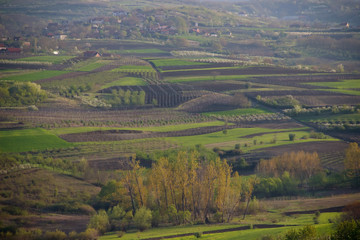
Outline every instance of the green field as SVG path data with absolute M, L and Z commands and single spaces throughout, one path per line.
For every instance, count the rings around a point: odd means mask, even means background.
M 251 77 L 250 75 L 229 75 L 223 76 L 219 75 L 220 76 L 205 76 L 187 77 L 189 76 L 183 77 L 171 77 L 165 78 L 166 81 L 175 83 L 180 82 L 187 82 L 204 81 L 223 80 L 242 80 L 247 79 Z
M 181 234 L 198 232 L 233 228 L 242 226 L 244 225 L 234 224 L 222 224 L 224 225 L 218 224 L 220 225 L 199 225 L 181 226 L 165 227 L 153 228 L 143 232 L 130 233 L 126 233 L 121 239 L 123 240 L 138 239 L 150 238 L 163 236 Z M 106 240 L 119 239 L 116 234 L 114 234 L 110 233 L 110 234 L 102 236 L 99 240 Z
M 144 232 L 126 233 L 120 238 L 114 233 L 109 233 L 101 237 L 100 236 L 100 240 L 116 240 L 122 239 L 126 240 L 135 239 L 143 239 L 168 236 L 180 234 L 202 232 L 209 231 L 213 231 L 223 229 L 227 229 L 239 227 L 244 225 L 225 224 L 223 225 L 210 225 L 188 226 L 166 227 L 162 228 L 150 229 Z M 284 234 L 291 229 L 298 229 L 303 226 L 286 226 L 284 227 L 275 228 L 255 229 L 257 228 L 252 229 L 219 233 L 207 234 L 203 234 L 200 239 L 233 240 L 254 240 L 261 239 L 264 235 L 279 236 Z M 322 223 L 314 226 L 318 234 L 321 235 L 328 234 L 332 232 L 332 224 Z M 194 236 L 189 236 L 185 237 L 171 238 L 173 239 L 190 239 L 198 239 Z
M 225 122 L 219 121 L 215 121 L 211 122 L 193 123 L 189 124 L 169 125 L 156 127 L 152 127 L 132 128 L 122 128 L 100 127 L 82 127 L 62 128 L 58 128 L 48 131 L 50 132 L 57 135 L 67 134 L 74 133 L 79 133 L 95 131 L 102 130 L 102 131 L 111 130 L 132 130 L 147 131 L 160 132 L 177 131 L 195 128 L 201 127 L 216 126 L 223 126 Z
M 112 53 L 125 54 L 151 54 L 162 53 L 166 53 L 168 52 L 159 49 L 153 48 L 149 49 L 135 49 L 117 50 L 109 50 L 108 52 Z
M 114 72 L 126 70 L 152 70 L 154 69 L 150 66 L 146 65 L 136 66 L 138 65 L 123 65 L 125 66 L 121 66 L 112 70 Z
M 142 78 L 130 77 L 125 77 L 120 79 L 104 85 L 103 84 L 102 89 L 111 87 L 116 86 L 142 86 L 147 85 L 147 81 L 146 83 Z
M 203 113 L 204 115 L 211 116 L 227 116 L 242 115 L 255 114 L 259 114 L 274 113 L 272 112 L 262 108 L 240 108 L 238 109 L 224 111 L 208 112 Z
M 88 64 L 84 66 L 78 67 L 80 68 L 75 69 L 75 71 L 92 71 L 103 66 L 107 64 L 107 62 L 103 61 L 96 61 L 98 62 L 93 62 Z
M 41 83 L 41 86 L 48 88 L 52 88 L 69 86 L 73 85 L 74 86 L 85 86 L 88 84 L 92 86 L 93 86 L 92 90 L 95 91 L 99 89 L 104 85 L 113 82 L 118 79 L 119 79 L 124 76 L 123 75 L 119 73 L 106 71 L 107 72 L 102 72 L 90 73 L 86 75 L 73 77 L 59 80 L 53 80 L 55 81 Z
M 265 235 L 274 236 L 281 236 L 285 234 L 289 230 L 294 228 L 298 229 L 301 227 L 295 227 L 290 227 L 273 228 L 267 229 L 251 229 L 247 230 L 230 232 L 213 234 L 207 234 L 202 236 L 201 239 L 218 240 L 255 240 L 262 239 Z M 332 224 L 318 224 L 320 225 L 315 225 L 315 227 L 319 235 L 328 234 L 332 231 Z M 183 240 L 198 239 L 194 236 L 190 236 L 188 237 L 176 238 L 172 238 L 175 239 L 179 240 L 181 239 Z
M 335 82 L 318 82 L 306 83 L 306 84 L 323 87 L 329 87 L 341 89 L 349 89 L 360 88 L 360 79 L 355 79 L 351 80 L 346 80 Z
M 64 148 L 72 146 L 73 144 L 67 142 L 61 139 L 54 134 L 44 129 L 37 128 L 35 129 L 14 130 L 0 131 L 0 152 L 24 152 L 34 150 L 43 150 L 49 148 Z
M 243 67 L 215 67 L 213 68 L 203 68 L 187 69 L 183 69 L 167 70 L 163 71 L 164 73 L 169 72 L 174 72 L 191 71 L 210 71 L 217 70 L 234 69 L 238 69 Z
M 35 62 L 49 62 L 54 64 L 58 64 L 69 59 L 74 58 L 74 56 L 58 56 L 52 55 L 54 56 L 37 56 L 22 58 L 16 60 L 20 61 Z
M 355 90 L 339 89 L 319 89 L 319 90 L 331 92 L 343 93 L 344 94 L 351 95 L 360 96 L 360 91 Z
M 352 114 L 333 114 L 319 115 L 305 116 L 301 116 L 296 119 L 300 119 L 299 120 L 308 122 L 313 120 L 314 121 L 331 121 L 329 120 L 336 121 L 346 121 L 351 120 L 356 121 L 360 121 L 360 113 L 354 113 Z
M 330 87 L 335 89 L 322 89 L 320 90 L 326 91 L 342 93 L 352 95 L 360 95 L 360 79 L 354 79 L 352 80 L 346 80 L 335 82 L 319 82 L 305 83 L 307 84 L 315 86 L 319 86 L 319 88 L 324 87 Z
M 173 141 L 183 146 L 190 147 L 200 144 L 204 145 L 210 148 L 216 147 L 220 147 L 224 149 L 233 149 L 235 144 L 240 144 L 243 146 L 247 143 L 247 147 L 242 147 L 242 151 L 248 151 L 263 148 L 304 142 L 321 141 L 336 141 L 338 140 L 330 137 L 326 139 L 300 139 L 301 137 L 310 135 L 306 128 L 292 129 L 276 129 L 254 128 L 239 128 L 235 129 L 228 129 L 226 135 L 222 131 L 208 134 L 200 135 L 189 136 L 179 137 L 173 137 L 165 138 L 165 140 Z M 296 137 L 294 141 L 289 141 L 289 136 L 290 132 L 296 134 Z M 260 136 L 256 136 L 249 138 L 244 138 L 245 136 L 254 134 L 261 134 Z M 253 144 L 254 140 L 257 140 L 257 145 Z M 271 141 L 276 138 L 276 143 Z M 271 133 L 276 132 L 278 133 Z
M 43 79 L 45 79 L 61 75 L 69 72 L 70 71 L 65 71 L 47 70 L 43 70 L 45 71 L 40 71 L 31 73 L 16 75 L 9 76 L 1 78 L 1 80 L 5 80 L 22 81 L 35 81 Z
M 177 59 L 158 59 L 150 61 L 157 67 L 162 67 L 177 66 L 202 65 L 208 65 L 208 63 L 197 62 L 189 60 Z

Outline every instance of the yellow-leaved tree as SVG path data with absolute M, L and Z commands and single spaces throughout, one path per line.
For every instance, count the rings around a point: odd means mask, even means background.
M 360 184 L 360 149 L 357 143 L 353 142 L 354 143 L 350 143 L 348 148 L 346 150 L 346 156 L 344 164 L 345 165 L 345 169 L 350 177 L 353 178 L 353 183 L 357 186 L 359 186 Z

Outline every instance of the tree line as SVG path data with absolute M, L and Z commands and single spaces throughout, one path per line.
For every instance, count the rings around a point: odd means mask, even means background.
M 107 100 L 107 103 L 111 104 L 113 107 L 128 106 L 132 105 L 135 106 L 141 106 L 145 105 L 145 99 L 146 95 L 145 91 L 133 91 L 127 90 L 125 91 L 121 89 L 118 90 L 114 89 L 111 92 L 111 94 Z
M 45 100 L 48 97 L 45 91 L 41 89 L 41 86 L 37 84 L 29 82 L 2 81 L 0 84 L 0 107 L 15 107 L 27 105 L 34 105 Z

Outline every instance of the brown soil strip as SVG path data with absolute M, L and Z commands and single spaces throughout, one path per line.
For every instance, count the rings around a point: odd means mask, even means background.
M 333 207 L 321 209 L 315 210 L 299 211 L 285 212 L 284 214 L 287 216 L 289 216 L 297 214 L 313 214 L 318 211 L 321 213 L 328 212 L 342 212 L 342 210 L 343 210 L 345 206 L 340 206 L 336 207 Z

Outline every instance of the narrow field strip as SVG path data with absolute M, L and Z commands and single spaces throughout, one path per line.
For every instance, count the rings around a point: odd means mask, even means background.
M 50 78 L 62 75 L 71 72 L 69 71 L 65 71 L 47 70 L 43 70 L 45 71 L 41 71 L 23 74 L 7 76 L 0 79 L 1 80 L 5 80 L 22 81 L 35 81 Z
M 189 124 L 169 125 L 153 127 L 129 128 L 123 128 L 101 127 L 80 127 L 64 128 L 60 128 L 49 130 L 52 133 L 58 135 L 68 134 L 75 133 L 80 133 L 96 131 L 117 130 L 130 130 L 145 131 L 162 132 L 177 131 L 195 128 L 202 127 L 219 126 L 223 126 L 225 122 L 219 121 L 211 121 L 213 122 L 209 122 L 193 123 Z

